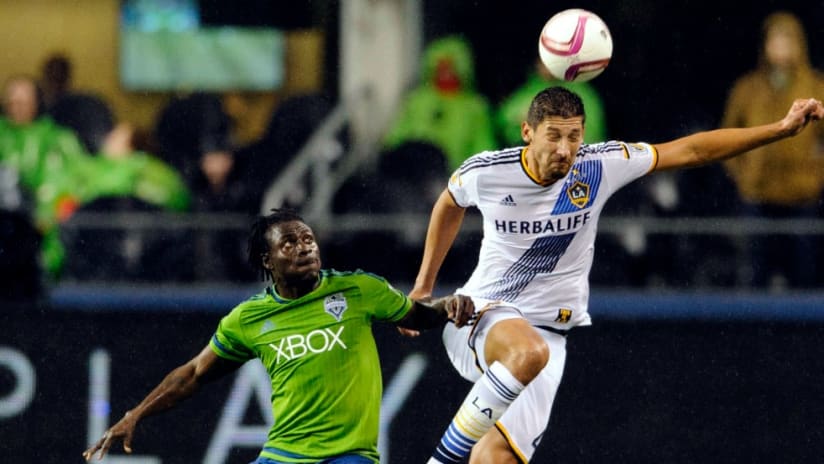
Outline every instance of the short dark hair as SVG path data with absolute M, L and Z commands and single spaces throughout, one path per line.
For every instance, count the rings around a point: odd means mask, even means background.
M 269 252 L 269 244 L 266 237 L 267 232 L 271 226 L 283 223 L 295 221 L 305 222 L 301 216 L 294 210 L 289 208 L 274 208 L 269 215 L 259 216 L 252 225 L 248 241 L 248 261 L 251 266 L 258 271 L 261 280 L 266 280 L 272 277 L 267 269 L 263 266 L 262 261 L 263 255 Z
M 556 117 L 569 118 L 579 116 L 586 118 L 583 103 L 581 99 L 577 94 L 562 87 L 555 87 L 547 88 L 538 93 L 532 100 L 527 116 L 527 122 L 533 129 L 546 118 L 556 116 Z

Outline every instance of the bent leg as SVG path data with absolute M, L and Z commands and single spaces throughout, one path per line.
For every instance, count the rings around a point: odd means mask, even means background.
M 492 427 L 478 442 L 473 448 L 470 455 L 469 464 L 522 464 L 527 461 L 522 461 L 517 458 L 513 450 L 497 427 Z
M 473 448 L 470 457 L 470 464 L 513 463 L 524 464 L 531 460 L 543 438 L 548 435 L 546 429 L 549 423 L 552 408 L 562 378 L 566 356 L 566 340 L 564 336 L 538 329 L 538 332 L 548 345 L 551 356 L 546 366 L 535 379 L 531 381 L 496 423 Z
M 456 463 L 469 454 L 473 446 L 489 431 L 531 380 L 538 375 L 546 364 L 549 354 L 547 344 L 529 323 L 524 320 L 518 310 L 511 307 L 501 306 L 485 312 L 478 319 L 467 344 L 474 351 L 483 374 L 470 391 L 443 436 L 429 463 Z
M 489 330 L 484 343 L 483 352 L 486 365 L 491 365 L 496 361 L 501 363 L 522 383 L 526 385 L 534 379 L 546 365 L 549 359 L 550 353 L 546 342 L 533 326 L 523 318 L 501 320 L 494 324 Z

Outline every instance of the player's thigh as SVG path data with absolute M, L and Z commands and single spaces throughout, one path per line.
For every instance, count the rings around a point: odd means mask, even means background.
M 532 457 L 545 434 L 550 417 L 552 407 L 562 378 L 566 356 L 566 337 L 538 329 L 538 331 L 546 341 L 550 349 L 550 358 L 546 366 L 515 400 L 506 411 L 496 425 L 498 431 L 515 454 L 524 462 L 528 462 Z
M 476 308 L 484 308 L 476 313 L 476 319 L 469 325 L 459 328 L 450 323 L 446 324 L 443 330 L 442 337 L 443 343 L 449 358 L 456 370 L 466 379 L 473 382 L 477 381 L 488 367 L 483 355 L 486 338 L 491 328 L 499 322 L 504 320 L 517 319 L 523 320 L 522 314 L 516 308 L 509 306 L 490 306 L 486 300 L 472 298 Z

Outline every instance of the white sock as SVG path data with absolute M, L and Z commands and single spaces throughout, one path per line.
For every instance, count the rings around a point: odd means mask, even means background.
M 470 453 L 472 447 L 496 422 L 525 387 L 511 373 L 504 365 L 495 361 L 472 388 L 447 429 L 428 464 L 439 464 L 458 463 Z

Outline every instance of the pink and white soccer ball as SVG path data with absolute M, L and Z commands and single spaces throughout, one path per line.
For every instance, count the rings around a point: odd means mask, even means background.
M 541 60 L 553 77 L 566 81 L 586 81 L 592 79 L 602 73 L 609 63 L 612 55 L 613 47 L 612 37 L 606 24 L 598 15 L 583 9 L 569 9 L 557 13 L 548 20 L 542 29 L 539 40 L 539 52 Z

